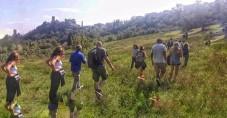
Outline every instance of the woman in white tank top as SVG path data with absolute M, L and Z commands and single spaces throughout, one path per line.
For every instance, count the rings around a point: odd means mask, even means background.
M 49 59 L 46 60 L 46 62 L 52 69 L 51 76 L 51 80 L 49 96 L 49 103 L 48 108 L 50 112 L 51 117 L 56 117 L 58 105 L 57 93 L 60 83 L 62 87 L 65 84 L 64 79 L 64 72 L 61 59 L 62 60 L 64 56 L 64 50 L 62 46 L 58 46 L 53 52 Z
M 13 113 L 12 103 L 13 103 L 14 98 L 16 94 L 16 92 L 18 97 L 21 93 L 20 92 L 19 75 L 18 74 L 16 65 L 18 64 L 20 59 L 19 58 L 19 54 L 15 51 L 13 51 L 9 56 L 6 62 L 6 63 L 1 66 L 2 70 L 7 74 L 6 83 L 7 92 L 6 95 L 6 101 L 5 108 L 12 113 Z

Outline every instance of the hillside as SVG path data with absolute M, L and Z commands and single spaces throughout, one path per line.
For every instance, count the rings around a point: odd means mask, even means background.
M 81 118 L 104 118 L 109 117 L 113 118 L 136 117 L 144 118 L 163 117 L 227 117 L 227 90 L 226 79 L 227 75 L 226 71 L 227 63 L 227 42 L 223 40 L 223 36 L 212 37 L 213 39 L 210 47 L 205 46 L 204 39 L 209 32 L 200 32 L 200 29 L 194 29 L 189 32 L 189 42 L 191 50 L 188 67 L 180 69 L 179 76 L 175 84 L 171 85 L 167 84 L 167 79 L 169 75 L 170 67 L 167 67 L 167 72 L 162 81 L 163 87 L 157 88 L 153 67 L 149 58 L 146 60 L 148 66 L 145 72 L 145 81 L 144 85 L 140 85 L 137 79 L 137 69 L 130 70 L 132 44 L 144 45 L 148 55 L 150 58 L 150 48 L 155 43 L 156 39 L 160 37 L 166 41 L 171 37 L 175 38 L 183 36 L 180 31 L 176 31 L 164 33 L 158 33 L 150 35 L 145 35 L 118 41 L 106 43 L 104 45 L 108 52 L 110 58 L 116 69 L 113 73 L 108 66 L 107 68 L 110 75 L 106 84 L 103 89 L 104 99 L 102 103 L 96 103 L 94 98 L 95 94 L 93 88 L 93 81 L 91 77 L 91 71 L 85 64 L 83 67 L 81 77 L 81 82 L 84 86 L 79 95 L 77 90 L 76 100 L 77 102 L 81 98 L 84 104 L 83 110 L 80 115 Z M 22 95 L 16 99 L 22 107 L 25 115 L 28 118 L 48 118 L 48 111 L 47 107 L 48 101 L 48 96 L 50 84 L 50 68 L 45 65 L 45 58 L 41 60 L 22 60 L 18 67 L 19 72 L 22 78 L 21 83 Z M 69 118 L 69 110 L 67 106 L 66 96 L 71 90 L 73 79 L 70 72 L 69 55 L 67 55 L 63 62 L 66 73 L 66 85 L 59 88 L 59 92 L 63 97 L 64 102 L 60 102 L 59 106 L 58 117 L 61 118 Z M 0 113 L 1 118 L 9 117 L 9 113 L 3 108 L 5 101 L 5 74 L 0 70 L 0 98 L 1 102 Z M 160 105 L 152 104 L 149 99 L 149 98 L 156 96 L 160 97 Z M 215 31 L 222 29 L 219 25 L 210 26 L 210 30 Z M 87 55 L 87 49 L 83 52 Z M 72 52 L 71 50 L 67 50 L 67 52 Z
M 8 43 L 14 43 L 19 39 L 32 40 L 49 39 L 53 39 L 61 43 L 67 42 L 72 38 L 74 39 L 83 34 L 86 38 L 90 40 L 99 39 L 103 37 L 107 37 L 109 41 L 115 40 L 119 40 L 126 39 L 132 37 L 141 36 L 161 32 L 167 32 L 176 30 L 180 30 L 187 31 L 196 28 L 200 28 L 205 31 L 207 26 L 219 23 L 225 25 L 227 18 L 227 6 L 226 8 L 227 0 L 216 0 L 213 2 L 207 3 L 209 2 L 202 2 L 198 0 L 194 3 L 189 5 L 176 4 L 171 10 L 165 10 L 161 12 L 157 12 L 147 13 L 143 16 L 133 16 L 128 20 L 121 20 L 116 18 L 113 22 L 105 23 L 106 24 L 98 23 L 91 26 L 83 26 L 83 21 L 80 26 L 79 23 L 75 21 L 79 18 L 71 19 L 65 19 L 65 21 L 61 21 L 55 20 L 55 16 L 52 16 L 52 21 L 45 21 L 37 27 L 33 27 L 30 29 L 34 29 L 23 35 L 18 35 L 13 36 L 5 35 L 1 41 L 0 39 L 0 45 L 2 46 Z

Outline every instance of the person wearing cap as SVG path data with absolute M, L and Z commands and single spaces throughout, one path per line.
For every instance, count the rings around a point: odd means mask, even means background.
M 108 74 L 105 67 L 104 63 L 104 59 L 105 60 L 112 70 L 112 71 L 115 70 L 115 69 L 110 60 L 108 57 L 108 55 L 106 49 L 101 46 L 103 45 L 101 41 L 98 41 L 96 44 L 97 53 L 97 57 L 98 63 L 97 68 L 93 69 L 92 70 L 93 75 L 92 77 L 94 81 L 94 87 L 96 95 L 96 98 L 99 99 L 102 97 L 102 93 L 101 92 L 102 88 L 106 82 L 107 78 L 108 78 Z M 102 80 L 100 82 L 99 79 L 101 75 Z
M 166 71 L 166 65 L 167 67 L 166 61 L 167 63 L 166 58 L 166 52 L 167 50 L 165 45 L 163 45 L 163 43 L 162 39 L 157 39 L 157 44 L 153 45 L 151 51 L 151 59 L 153 66 L 154 64 L 154 68 L 156 75 L 156 81 L 158 86 L 162 85 L 161 84 L 161 79 L 164 75 Z

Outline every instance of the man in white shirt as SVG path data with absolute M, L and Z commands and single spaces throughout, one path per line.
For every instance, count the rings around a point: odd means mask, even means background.
M 154 69 L 156 73 L 156 81 L 158 86 L 162 85 L 161 84 L 161 79 L 164 75 L 166 71 L 166 65 L 167 67 L 166 60 L 166 52 L 167 50 L 165 45 L 163 45 L 163 41 L 161 39 L 157 39 L 157 44 L 153 45 L 151 51 L 151 59 L 153 66 L 154 64 Z

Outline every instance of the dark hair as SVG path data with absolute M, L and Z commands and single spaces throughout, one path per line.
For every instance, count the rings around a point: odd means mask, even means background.
M 11 61 L 18 61 L 19 59 L 19 55 L 17 51 L 13 51 L 9 56 L 6 62 L 7 63 Z
M 64 50 L 62 46 L 57 46 L 59 47 L 56 47 L 51 56 L 51 58 L 55 57 L 56 56 L 60 56 L 64 55 Z
M 133 47 L 134 49 L 138 49 L 139 48 L 138 45 L 134 44 Z
M 81 45 L 77 45 L 76 47 L 76 51 L 81 51 L 82 47 Z
M 158 38 L 157 41 L 157 43 L 162 43 L 163 42 L 162 39 Z
M 189 45 L 186 41 L 184 44 L 184 47 L 189 47 Z
M 144 46 L 140 46 L 140 50 L 143 51 L 145 49 Z

